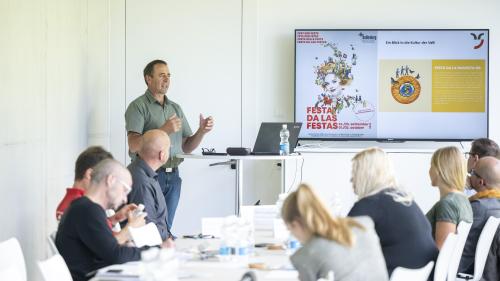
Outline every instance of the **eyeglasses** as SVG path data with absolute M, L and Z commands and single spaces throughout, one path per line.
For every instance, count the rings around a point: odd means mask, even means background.
M 472 169 L 468 174 L 469 177 L 475 176 L 476 177 L 482 179 L 482 177 L 476 173 L 474 169 Z
M 120 180 L 117 180 L 118 182 L 119 183 L 124 187 L 126 195 L 127 194 L 129 194 L 131 192 L 132 188 L 131 186 L 124 182 Z
M 464 155 L 465 155 L 465 159 L 468 159 L 472 156 L 477 155 L 475 153 L 469 152 L 465 152 Z

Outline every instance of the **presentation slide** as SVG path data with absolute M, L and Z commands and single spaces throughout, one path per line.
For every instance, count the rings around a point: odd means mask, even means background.
M 317 139 L 393 139 L 464 140 L 487 136 L 488 122 L 487 104 L 488 76 L 488 30 L 296 30 L 295 39 L 295 120 L 303 123 L 300 138 Z

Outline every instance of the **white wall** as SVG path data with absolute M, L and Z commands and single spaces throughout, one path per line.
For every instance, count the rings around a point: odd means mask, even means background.
M 65 187 L 69 187 L 73 181 L 74 162 L 78 154 L 91 142 L 105 145 L 109 142 L 108 109 L 106 99 L 108 88 L 107 52 L 106 25 L 109 19 L 106 8 L 107 1 L 91 0 L 87 1 L 67 0 L 20 1 L 0 1 L 0 121 L 3 125 L 0 141 L 0 205 L 4 210 L 0 215 L 0 242 L 13 236 L 19 239 L 25 255 L 30 280 L 39 280 L 34 261 L 47 258 L 46 235 L 56 229 L 55 209 L 65 192 Z
M 145 92 L 146 88 L 142 74 L 143 69 L 148 62 L 154 59 L 162 59 L 168 62 L 172 77 L 167 97 L 180 104 L 194 133 L 199 127 L 199 114 L 206 116 L 213 115 L 215 119 L 215 129 L 205 137 L 200 147 L 210 147 L 220 151 L 229 146 L 239 146 L 241 142 L 241 78 L 240 74 L 241 62 L 240 39 L 241 5 L 240 1 L 226 0 L 200 1 L 195 0 L 181 1 L 151 0 L 147 1 L 128 1 L 126 7 L 126 105 Z M 200 233 L 200 218 L 204 216 L 224 216 L 234 212 L 234 173 L 226 166 L 209 167 L 210 161 L 185 160 L 181 166 L 180 173 L 183 180 L 181 196 L 172 231 L 177 234 Z M 124 119 L 122 110 L 120 117 Z M 196 151 L 201 154 L 201 148 Z
M 303 28 L 330 28 L 334 29 L 351 28 L 490 28 L 490 58 L 489 75 L 490 79 L 489 98 L 490 104 L 489 133 L 491 138 L 500 141 L 500 99 L 497 93 L 500 83 L 496 78 L 500 74 L 499 53 L 494 51 L 500 47 L 500 22 L 496 13 L 500 10 L 500 2 L 496 1 L 436 1 L 426 0 L 412 2 L 410 7 L 401 8 L 401 1 L 392 0 L 378 1 L 340 1 L 318 0 L 305 1 L 295 0 L 244 0 L 243 35 L 243 73 L 243 97 L 245 105 L 243 109 L 243 145 L 251 146 L 256 135 L 259 122 L 265 121 L 280 121 L 293 120 L 294 62 L 294 29 Z M 336 191 L 342 198 L 345 213 L 355 200 L 351 192 L 349 178 L 352 153 L 339 154 L 306 154 L 303 170 L 303 180 L 311 183 L 325 199 L 330 200 Z M 400 154 L 392 155 L 399 170 L 398 176 L 403 185 L 415 195 L 417 201 L 425 212 L 439 198 L 436 190 L 431 187 L 428 178 L 429 152 L 418 155 L 408 154 L 404 156 Z M 292 174 L 296 166 L 292 163 L 288 167 L 287 174 Z M 290 183 L 294 177 L 290 175 L 287 179 Z M 400 167 L 411 167 L 411 174 L 408 170 Z M 258 187 L 260 182 L 256 181 L 254 185 Z M 366 146 L 378 145 L 372 143 Z
M 141 33 L 127 38 L 127 28 L 138 29 L 137 25 L 128 26 L 126 21 L 127 5 L 141 5 L 154 11 L 158 17 L 166 16 L 174 33 L 184 32 L 185 37 L 199 37 L 199 32 L 212 33 L 204 26 L 218 26 L 231 30 L 224 39 L 232 43 L 223 47 L 231 56 L 232 69 L 229 77 L 213 62 L 203 83 L 207 93 L 221 93 L 223 98 L 238 94 L 241 104 L 235 108 L 241 119 L 232 120 L 222 119 L 213 134 L 202 145 L 221 149 L 230 144 L 252 147 L 261 121 L 284 121 L 293 119 L 293 29 L 301 28 L 490 28 L 490 137 L 500 141 L 500 99 L 495 94 L 499 88 L 499 69 L 500 23 L 496 14 L 500 9 L 500 2 L 493 0 L 472 2 L 463 0 L 423 1 L 412 2 L 411 9 L 399 13 L 400 1 L 265 0 L 211 1 L 213 8 L 203 0 L 179 1 L 164 1 L 165 9 L 155 9 L 151 1 L 97 0 L 1 0 L 0 6 L 0 122 L 4 127 L 0 136 L 0 206 L 7 211 L 0 213 L 0 241 L 14 236 L 20 239 L 30 271 L 30 280 L 37 280 L 33 262 L 46 256 L 45 235 L 55 228 L 54 210 L 66 187 L 72 184 L 74 160 L 88 144 L 101 144 L 110 149 L 117 158 L 125 161 L 126 148 L 123 113 L 128 102 L 125 92 L 135 95 L 140 88 L 128 88 L 127 84 L 141 78 L 129 76 L 142 62 L 127 68 L 127 42 L 143 40 Z M 311 182 L 328 198 L 335 179 L 345 192 L 350 188 L 346 175 L 350 168 L 349 155 L 320 157 L 313 154 L 304 164 L 304 180 Z M 197 231 L 195 218 L 214 211 L 210 203 L 223 205 L 228 202 L 217 202 L 219 193 L 196 193 L 208 183 L 205 177 L 189 176 L 185 181 L 185 187 L 194 191 L 185 193 L 179 211 L 184 221 L 176 221 L 187 231 Z M 176 90 L 192 89 L 183 73 L 191 74 L 190 65 L 199 60 L 210 62 L 209 54 L 220 55 L 221 46 L 204 38 L 203 52 L 198 52 L 184 46 L 181 40 L 171 40 L 165 50 L 167 59 L 174 62 Z M 246 204 L 260 198 L 271 202 L 278 189 L 279 170 L 269 163 L 247 168 L 246 187 L 253 186 L 245 195 Z M 427 179 L 426 155 L 407 158 L 396 155 L 394 160 L 402 166 L 415 166 L 415 181 L 411 181 L 412 173 L 400 171 L 401 180 L 411 188 L 430 188 Z M 216 112 L 220 104 L 211 100 L 201 91 L 189 91 L 193 98 L 200 98 Z M 204 105 L 184 107 L 193 127 L 196 127 L 196 117 Z M 208 163 L 185 164 L 187 174 L 194 174 Z M 240 135 L 235 142 L 220 142 L 230 126 L 230 134 Z M 233 173 L 226 168 L 220 168 L 217 182 Z M 338 167 L 335 178 L 323 176 L 327 168 Z M 354 200 L 351 193 L 341 193 L 345 201 Z M 197 202 L 207 201 L 207 205 L 188 205 Z M 210 12 L 205 17 L 204 8 Z M 163 53 L 151 53 L 157 57 Z
M 244 107 L 244 136 L 249 135 L 243 140 L 251 143 L 256 132 L 255 125 L 264 120 L 293 120 L 294 54 L 294 29 L 299 28 L 448 28 L 490 28 L 490 110 L 490 136 L 495 139 L 500 139 L 499 121 L 500 113 L 494 110 L 500 106 L 500 98 L 494 93 L 500 85 L 497 77 L 499 73 L 499 54 L 494 51 L 500 44 L 499 32 L 500 22 L 497 15 L 500 3 L 493 0 L 472 2 L 463 0 L 455 1 L 450 0 L 440 1 L 425 0 L 412 2 L 411 8 L 405 8 L 404 12 L 400 12 L 401 1 L 392 0 L 378 1 L 341 1 L 319 0 L 304 1 L 296 0 L 249 0 L 244 2 L 244 16 L 243 27 L 244 49 L 243 58 L 248 64 L 244 65 L 249 81 L 243 79 L 244 93 L 248 90 L 245 100 L 251 107 Z

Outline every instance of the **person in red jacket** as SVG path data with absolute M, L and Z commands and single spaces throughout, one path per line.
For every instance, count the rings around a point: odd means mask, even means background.
M 75 176 L 73 186 L 66 189 L 66 194 L 62 200 L 59 204 L 56 210 L 56 219 L 59 221 L 64 212 L 69 206 L 72 201 L 83 196 L 88 187 L 90 183 L 90 177 L 93 168 L 101 161 L 105 159 L 113 159 L 113 155 L 99 146 L 92 146 L 83 151 L 78 157 L 75 164 Z

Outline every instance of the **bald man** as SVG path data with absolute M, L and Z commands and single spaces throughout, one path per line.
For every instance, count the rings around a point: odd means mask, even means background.
M 119 245 L 107 223 L 105 209 L 116 209 L 127 202 L 127 195 L 130 191 L 132 180 L 131 176 L 127 169 L 114 159 L 107 159 L 101 161 L 93 168 L 89 185 L 84 196 L 74 200 L 70 206 L 64 213 L 59 224 L 55 242 L 71 273 L 73 281 L 88 280 L 87 274 L 105 266 L 132 261 L 140 260 L 140 253 L 143 249 Z M 128 212 L 129 226 L 139 227 L 144 224 L 144 217 L 134 217 L 132 211 Z
M 491 156 L 487 156 L 479 159 L 470 173 L 470 180 L 471 186 L 477 193 L 469 198 L 473 212 L 473 223 L 468 236 L 463 252 L 459 268 L 459 272 L 464 273 L 473 274 L 474 268 L 474 260 L 477 243 L 482 230 L 486 222 L 490 216 L 500 217 L 500 160 Z
M 143 136 L 141 147 L 138 153 L 138 157 L 127 167 L 132 175 L 134 184 L 132 191 L 128 196 L 129 203 L 144 204 L 146 215 L 146 223 L 152 222 L 156 225 L 161 236 L 164 241 L 168 240 L 171 236 L 170 230 L 167 225 L 167 218 L 168 214 L 164 196 L 161 189 L 156 171 L 167 162 L 169 155 L 170 140 L 168 135 L 163 130 L 155 129 L 146 132 Z
M 496 157 L 500 157 L 500 149 L 497 143 L 491 139 L 485 138 L 481 138 L 473 141 L 471 144 L 470 152 L 466 153 L 467 163 L 467 170 L 469 174 L 475 167 L 478 161 L 482 158 L 488 156 Z M 470 175 L 467 177 L 466 188 L 467 186 L 466 193 L 472 189 L 470 181 Z M 473 195 L 472 193 L 468 195 Z

